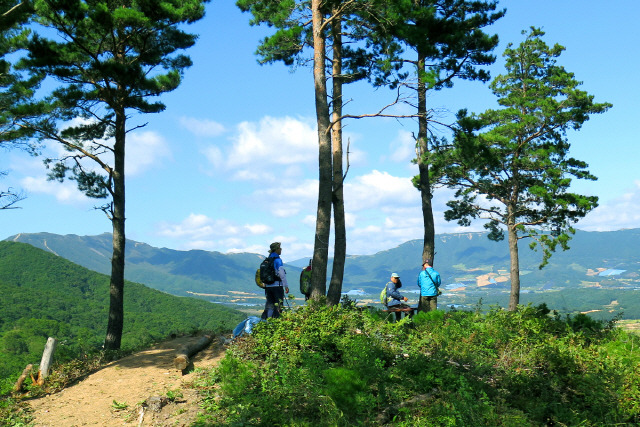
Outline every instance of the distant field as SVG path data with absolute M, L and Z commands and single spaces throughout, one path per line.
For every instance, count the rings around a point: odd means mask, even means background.
M 628 331 L 640 334 L 640 320 L 621 320 L 618 322 L 618 326 Z

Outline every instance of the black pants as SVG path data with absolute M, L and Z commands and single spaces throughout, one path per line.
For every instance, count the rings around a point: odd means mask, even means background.
M 274 286 L 272 287 L 265 287 L 265 291 L 266 301 L 265 308 L 262 314 L 261 318 L 266 319 L 270 317 L 277 318 L 279 317 L 283 306 L 284 300 L 284 288 L 281 286 Z

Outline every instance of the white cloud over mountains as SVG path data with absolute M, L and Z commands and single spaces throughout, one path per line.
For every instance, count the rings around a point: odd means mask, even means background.
M 582 220 L 575 226 L 579 229 L 587 231 L 604 231 L 615 230 L 625 228 L 635 228 L 640 227 L 640 180 L 636 180 L 630 188 L 621 196 L 602 204 L 592 211 Z

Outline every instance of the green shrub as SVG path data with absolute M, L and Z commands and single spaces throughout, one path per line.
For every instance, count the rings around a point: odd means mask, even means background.
M 390 323 L 378 318 L 377 313 L 311 303 L 278 319 L 257 324 L 252 335 L 236 340 L 217 369 L 210 376 L 210 386 L 219 390 L 219 397 L 208 396 L 203 423 L 222 425 L 375 425 L 381 424 L 463 426 L 473 425 L 534 426 L 549 424 L 586 426 L 638 422 L 640 413 L 639 339 L 602 323 L 580 316 L 562 318 L 544 306 L 520 306 L 514 313 L 495 307 L 486 312 L 440 311 L 421 313 L 406 321 Z

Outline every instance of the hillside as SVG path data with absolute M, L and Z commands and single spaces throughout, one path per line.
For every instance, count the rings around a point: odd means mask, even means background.
M 199 250 L 181 251 L 156 247 L 127 239 L 125 249 L 126 264 L 125 271 L 125 278 L 174 295 L 183 296 L 198 294 L 212 295 L 206 298 L 215 301 L 229 301 L 222 294 L 226 295 L 229 290 L 244 292 L 253 292 L 257 290 L 254 280 L 255 271 L 264 256 L 249 253 L 229 254 Z M 60 256 L 89 269 L 105 274 L 110 274 L 111 269 L 112 237 L 107 233 L 96 236 L 59 235 L 47 233 L 13 235 L 5 240 L 26 243 Z M 288 271 L 293 272 L 293 278 L 302 270 L 287 265 Z
M 546 268 L 538 270 L 542 254 L 529 250 L 526 239 L 520 244 L 522 303 L 548 300 L 569 311 L 604 309 L 604 305 L 592 305 L 590 295 L 598 295 L 597 301 L 606 301 L 605 306 L 628 298 L 618 292 L 640 288 L 640 253 L 637 249 L 640 238 L 640 228 L 608 232 L 590 232 L 578 231 L 570 242 L 570 250 L 555 252 Z M 175 295 L 196 295 L 211 301 L 260 306 L 264 298 L 263 292 L 255 286 L 253 277 L 262 255 L 254 254 L 226 254 L 196 250 L 182 251 L 155 248 L 144 243 L 126 241 L 126 278 Z M 447 305 L 473 306 L 481 299 L 486 304 L 507 304 L 509 288 L 509 256 L 506 242 L 489 241 L 486 233 L 459 233 L 436 235 L 436 264 L 448 293 L 442 300 Z M 343 291 L 356 296 L 363 302 L 375 302 L 380 289 L 393 271 L 399 273 L 410 296 L 421 264 L 422 240 L 414 240 L 372 255 L 349 255 L 346 260 Z M 88 268 L 105 273 L 110 272 L 111 235 L 83 236 L 38 233 L 12 236 L 6 240 L 25 242 L 61 256 Z M 297 295 L 300 267 L 308 264 L 308 258 L 289 260 L 285 259 L 291 290 Z M 582 296 L 577 302 L 575 295 Z
M 39 361 L 48 335 L 57 338 L 61 343 L 56 351 L 58 360 L 100 347 L 106 330 L 109 301 L 109 277 L 89 270 L 60 257 L 26 244 L 6 242 L 0 242 L 0 347 L 0 377 L 5 377 L 23 368 L 27 363 Z M 230 308 L 192 298 L 176 297 L 133 282 L 127 282 L 125 286 L 125 322 L 122 345 L 125 349 L 149 344 L 173 333 L 180 334 L 199 330 L 216 331 L 232 329 L 245 315 Z

